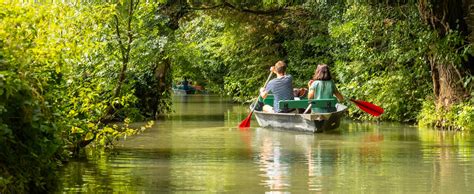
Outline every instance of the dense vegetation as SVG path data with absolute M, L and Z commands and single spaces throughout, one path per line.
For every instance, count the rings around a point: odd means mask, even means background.
M 158 65 L 156 52 L 143 53 L 140 49 L 153 47 L 157 50 L 161 49 L 160 42 L 142 34 L 157 34 L 158 28 L 146 28 L 146 23 L 140 16 L 151 12 L 152 7 L 142 6 L 132 15 L 127 12 L 127 5 L 72 6 L 63 4 L 57 5 L 12 5 L 0 4 L 0 11 L 0 91 L 0 169 L 0 192 L 33 189 L 43 190 L 47 179 L 55 177 L 50 168 L 71 156 L 77 156 L 83 147 L 95 140 L 96 145 L 103 147 L 111 147 L 116 139 L 140 132 L 148 125 L 138 129 L 130 129 L 127 123 L 136 119 L 142 119 L 143 102 L 135 96 L 143 85 L 151 87 L 154 80 L 149 78 L 149 74 L 154 74 L 153 69 Z M 120 77 L 126 65 L 128 72 L 135 77 L 126 81 Z M 123 42 L 128 33 L 133 33 L 135 40 Z M 115 125 L 111 122 L 119 120 L 125 121 L 125 125 Z M 127 31 L 121 38 L 119 32 Z M 157 100 L 162 100 L 159 95 L 154 95 Z
M 418 122 L 424 125 L 463 130 L 474 129 L 474 96 L 469 26 L 457 17 L 439 17 L 440 10 L 449 9 L 452 4 L 442 1 L 431 4 L 421 0 L 417 3 L 397 1 L 392 5 L 389 0 L 382 3 L 354 3 L 350 1 L 275 1 L 265 0 L 256 2 L 226 1 L 193 2 L 173 1 L 156 3 L 132 1 L 111 3 L 55 4 L 0 4 L 0 192 L 17 191 L 42 191 L 51 186 L 54 168 L 72 156 L 78 156 L 86 145 L 110 148 L 117 139 L 138 133 L 150 125 L 133 129 L 128 126 L 130 122 L 155 118 L 159 115 L 170 111 L 170 93 L 172 81 L 179 81 L 185 76 L 203 85 L 211 92 L 231 96 L 237 101 L 245 101 L 255 96 L 268 73 L 268 68 L 278 60 L 285 59 L 289 66 L 289 73 L 295 77 L 294 87 L 305 87 L 318 63 L 330 64 L 335 81 L 345 96 L 370 101 L 382 106 L 387 112 L 379 119 L 406 122 Z M 374 119 L 352 107 L 349 116 L 360 119 Z
M 458 30 L 449 28 L 449 24 L 444 24 L 445 32 L 440 33 L 435 24 L 431 24 L 426 20 L 439 20 L 434 14 L 422 12 L 425 5 L 408 3 L 391 6 L 384 3 L 375 5 L 342 3 L 305 3 L 283 8 L 277 14 L 270 9 L 266 12 L 248 14 L 248 6 L 237 10 L 232 8 L 195 12 L 192 18 L 184 20 L 177 33 L 177 40 L 180 53 L 173 56 L 175 73 L 185 74 L 189 77 L 211 81 L 208 86 L 216 92 L 232 96 L 239 101 L 247 100 L 255 95 L 266 76 L 263 72 L 277 60 L 284 59 L 289 63 L 289 73 L 295 77 L 295 87 L 304 87 L 311 76 L 317 63 L 326 63 L 330 65 L 340 89 L 346 96 L 370 101 L 383 106 L 386 112 L 380 119 L 407 122 L 414 122 L 421 120 L 421 124 L 444 128 L 473 129 L 472 93 L 473 86 L 470 63 L 467 59 L 471 56 L 471 45 L 465 41 L 469 38 Z M 367 119 L 374 119 L 355 108 L 349 111 L 352 118 Z M 221 16 L 225 14 L 234 16 L 230 18 Z M 453 115 L 449 120 L 445 115 Z

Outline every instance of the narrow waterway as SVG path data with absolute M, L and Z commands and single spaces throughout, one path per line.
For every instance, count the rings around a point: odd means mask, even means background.
M 162 121 L 157 121 L 154 127 L 137 136 L 130 137 L 120 142 L 114 152 L 100 155 L 89 155 L 87 159 L 70 162 L 62 168 L 58 192 L 114 192 L 126 193 L 191 192 L 195 191 L 246 193 L 281 192 L 302 193 L 472 193 L 474 189 L 474 135 L 466 132 L 443 132 L 392 123 L 373 124 L 344 121 L 336 132 L 315 134 L 260 128 L 255 120 L 252 120 L 252 128 L 242 131 L 237 128 L 238 123 L 247 116 L 246 107 L 233 104 L 219 96 L 175 96 L 174 101 L 175 114 Z

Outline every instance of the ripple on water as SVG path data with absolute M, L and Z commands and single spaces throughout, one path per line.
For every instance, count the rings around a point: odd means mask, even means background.
M 251 128 L 247 130 L 240 130 L 235 127 L 247 114 L 246 108 L 216 99 L 201 96 L 194 98 L 182 98 L 174 104 L 176 112 L 172 117 L 166 120 L 157 121 L 154 127 L 137 136 L 130 137 L 125 141 L 120 142 L 115 154 L 78 161 L 69 162 L 62 171 L 60 192 L 88 192 L 125 193 L 129 192 L 170 193 L 176 192 L 235 193 L 471 193 L 474 179 L 473 137 L 464 134 L 452 133 L 440 133 L 400 124 L 391 124 L 357 123 L 345 121 L 338 132 L 311 134 L 260 128 Z M 252 126 L 257 126 L 256 121 L 252 119 Z M 237 115 L 241 118 L 232 117 Z

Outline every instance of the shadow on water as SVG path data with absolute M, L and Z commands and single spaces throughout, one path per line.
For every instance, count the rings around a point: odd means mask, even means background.
M 175 99 L 174 112 L 169 118 L 157 121 L 154 127 L 137 136 L 130 137 L 125 141 L 121 141 L 113 153 L 94 155 L 89 153 L 87 161 L 74 161 L 66 165 L 62 171 L 59 192 L 143 192 L 147 193 L 166 192 L 188 192 L 192 191 L 213 192 L 263 193 L 268 192 L 317 193 L 446 193 L 469 193 L 474 176 L 474 139 L 469 133 L 443 132 L 422 129 L 412 126 L 395 123 L 363 123 L 344 120 L 339 129 L 333 132 L 315 134 L 257 127 L 257 122 L 252 119 L 252 128 L 241 130 L 235 126 L 248 114 L 246 107 L 230 103 L 228 100 L 213 96 L 189 96 L 185 98 Z

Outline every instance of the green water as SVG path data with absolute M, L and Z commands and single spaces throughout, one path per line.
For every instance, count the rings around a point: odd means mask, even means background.
M 158 121 L 154 127 L 137 136 L 130 137 L 118 144 L 116 151 L 111 154 L 91 155 L 86 159 L 69 162 L 61 172 L 59 192 L 103 192 L 126 193 L 158 193 L 191 192 L 213 193 L 217 192 L 244 193 L 286 192 L 293 193 L 474 193 L 474 135 L 464 132 L 442 132 L 406 125 L 390 123 L 373 124 L 344 121 L 339 129 L 333 133 L 312 134 L 259 128 L 256 121 L 252 119 L 252 128 L 243 132 L 236 127 L 247 115 L 245 107 L 232 104 L 221 98 L 213 96 L 175 96 L 175 113 L 164 121 Z

